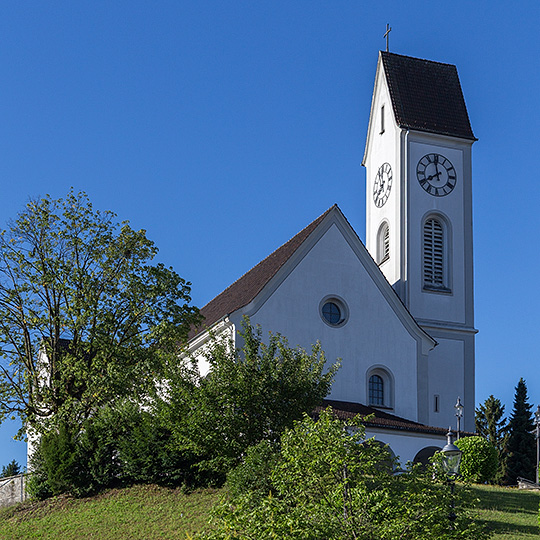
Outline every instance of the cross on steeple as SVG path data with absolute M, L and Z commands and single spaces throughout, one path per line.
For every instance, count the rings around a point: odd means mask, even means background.
M 386 38 L 386 52 L 390 51 L 389 50 L 389 34 L 392 29 L 391 26 L 390 28 L 388 22 L 386 26 L 386 31 L 383 37 Z

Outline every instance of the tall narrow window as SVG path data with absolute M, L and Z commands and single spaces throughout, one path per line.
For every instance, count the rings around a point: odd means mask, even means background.
M 377 262 L 379 265 L 383 263 L 390 258 L 390 239 L 389 226 L 387 222 L 384 222 L 380 227 L 378 232 L 377 239 Z
M 381 106 L 380 129 L 380 134 L 383 134 L 385 130 L 385 106 L 383 105 Z
M 423 229 L 423 279 L 425 288 L 446 289 L 448 285 L 446 271 L 446 250 L 444 228 L 442 222 L 438 219 L 434 217 L 430 217 L 425 221 Z
M 384 406 L 384 382 L 381 376 L 377 375 L 373 375 L 369 378 L 368 389 L 369 395 L 368 397 L 370 405 L 380 406 Z

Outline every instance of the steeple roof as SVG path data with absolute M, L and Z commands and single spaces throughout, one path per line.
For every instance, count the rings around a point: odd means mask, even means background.
M 471 127 L 458 75 L 456 67 L 452 65 L 400 55 L 393 53 L 381 51 L 381 56 L 391 97 L 393 109 L 396 121 L 400 127 L 472 140 L 476 140 Z

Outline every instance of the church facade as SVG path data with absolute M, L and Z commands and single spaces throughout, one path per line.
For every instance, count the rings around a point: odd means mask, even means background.
M 466 409 L 461 429 L 474 431 L 474 337 L 471 149 L 474 139 L 455 66 L 380 51 L 363 163 L 366 168 L 366 241 L 364 245 L 336 204 L 201 309 L 206 325 L 190 340 L 190 352 L 199 358 L 201 370 L 205 370 L 203 350 L 211 328 L 214 333 L 228 333 L 239 347 L 239 331 L 244 315 L 264 329 L 287 336 L 290 344 L 308 348 L 318 339 L 330 362 L 340 357 L 342 363 L 327 401 L 340 417 L 374 414 L 366 426 L 368 434 L 387 444 L 402 461 L 421 460 L 445 444 L 445 431 L 456 423 L 454 405 L 459 396 Z

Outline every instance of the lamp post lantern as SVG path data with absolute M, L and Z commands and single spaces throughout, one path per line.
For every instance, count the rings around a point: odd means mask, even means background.
M 460 397 L 458 397 L 457 400 L 455 407 L 454 405 L 455 410 L 455 414 L 457 418 L 457 440 L 461 439 L 460 438 L 461 423 L 461 419 L 463 416 L 464 407 L 461 402 Z
M 536 484 L 539 485 L 539 472 L 540 450 L 540 405 L 538 405 L 535 414 L 535 419 L 536 431 L 535 433 L 536 439 Z
M 462 453 L 460 449 L 452 443 L 452 432 L 450 427 L 447 434 L 447 443 L 441 451 L 442 457 L 442 465 L 445 472 L 446 473 L 451 490 L 451 509 L 448 516 L 452 527 L 456 518 L 455 509 L 454 491 L 455 487 L 455 479 L 459 473 L 459 469 Z

